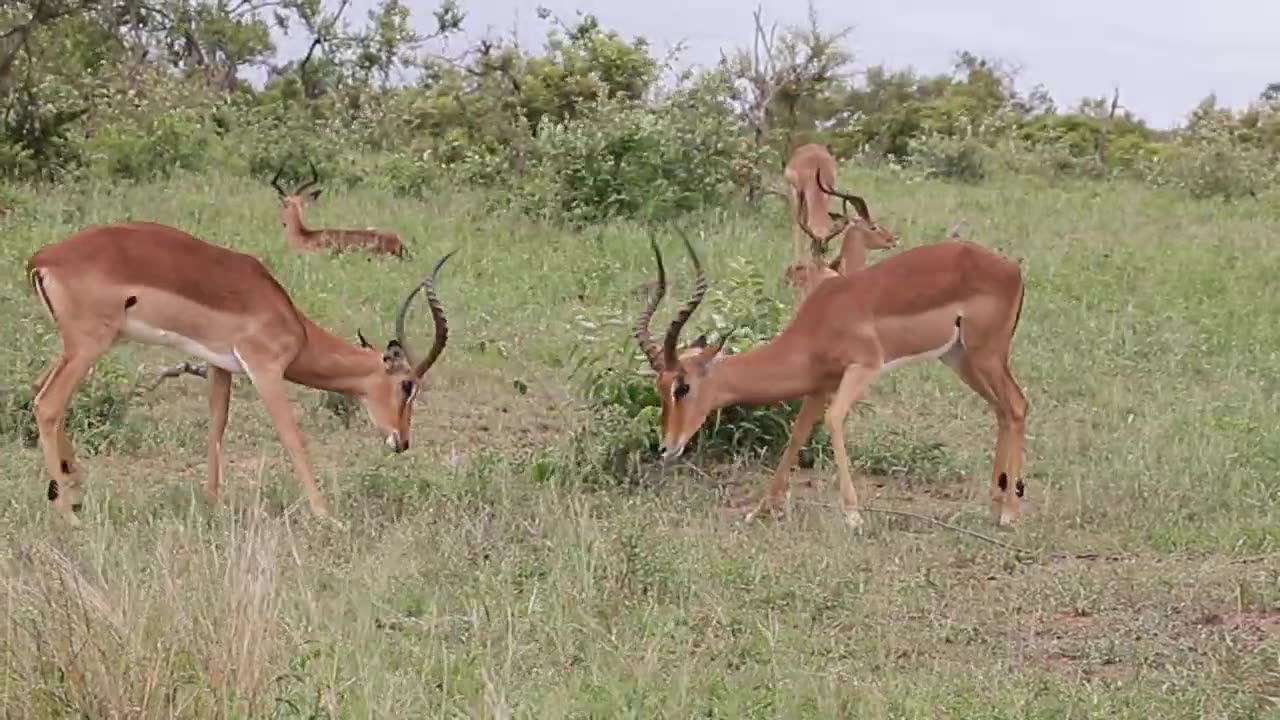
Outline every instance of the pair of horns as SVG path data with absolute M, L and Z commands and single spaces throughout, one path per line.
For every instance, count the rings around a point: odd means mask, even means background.
M 395 318 L 395 344 L 399 346 L 408 362 L 413 366 L 414 377 L 422 378 L 443 352 L 448 339 L 448 328 L 446 316 L 435 290 L 438 273 L 447 260 L 457 252 L 456 248 L 444 256 L 436 263 L 431 273 L 420 283 L 413 288 L 404 300 Z M 416 361 L 408 343 L 405 328 L 405 321 L 408 310 L 418 292 L 424 292 L 434 325 L 434 336 L 433 343 L 427 355 L 420 360 Z M 372 348 L 361 332 L 357 331 L 358 339 L 363 347 Z
M 811 239 L 812 251 L 816 257 L 824 257 L 830 241 L 846 229 L 849 223 L 848 212 L 848 205 L 852 204 L 859 217 L 867 223 L 872 223 L 868 207 L 864 199 L 856 195 L 846 194 L 824 184 L 820 170 L 815 169 L 815 178 L 817 186 L 821 191 L 829 196 L 841 198 L 842 213 L 838 215 L 834 213 L 828 213 L 831 219 L 837 221 L 837 225 L 824 236 L 820 236 L 811 229 L 806 221 L 807 200 L 804 192 L 798 193 L 798 201 L 796 209 L 796 221 L 799 226 Z
M 312 179 L 299 186 L 291 193 L 286 192 L 279 183 L 282 174 L 284 170 L 284 164 L 282 163 L 271 180 L 271 183 L 281 198 L 290 195 L 301 195 L 303 192 L 317 184 L 320 180 L 318 171 L 313 161 L 309 158 L 306 159 L 311 171 Z
M 688 236 L 682 233 L 682 238 L 695 270 L 695 288 L 692 297 L 678 312 L 669 327 L 660 348 L 650 335 L 650 321 L 666 292 L 666 280 L 663 259 L 655 238 L 650 236 L 651 246 L 654 252 L 658 273 L 656 284 L 651 291 L 647 305 L 638 318 L 633 334 L 653 369 L 658 372 L 677 365 L 678 358 L 676 345 L 683 327 L 701 302 L 708 288 L 708 283 L 699 258 Z

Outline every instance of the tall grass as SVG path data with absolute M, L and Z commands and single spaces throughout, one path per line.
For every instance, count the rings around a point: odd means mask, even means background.
M 0 702 L 11 717 L 1080 717 L 1259 717 L 1279 711 L 1280 432 L 1277 428 L 1280 327 L 1274 320 L 1280 214 L 1267 205 L 1199 202 L 1118 182 L 1047 189 L 999 180 L 970 188 L 851 169 L 841 172 L 908 247 L 937 239 L 962 216 L 973 239 L 1020 260 L 1029 286 L 1012 364 L 1031 401 L 1027 512 L 1018 531 L 1001 538 L 1036 551 L 1029 559 L 910 518 L 876 515 L 862 539 L 844 532 L 827 457 L 797 475 L 792 511 L 784 522 L 742 526 L 724 506 L 759 491 L 777 455 L 754 444 L 726 460 L 709 452 L 667 469 L 643 462 L 645 483 L 614 485 L 594 463 L 567 474 L 543 470 L 591 457 L 571 452 L 570 436 L 608 446 L 619 438 L 587 408 L 571 362 L 587 342 L 622 373 L 633 367 L 627 327 L 652 272 L 647 229 L 624 223 L 573 232 L 487 211 L 477 197 L 444 191 L 421 203 L 333 188 L 307 215 L 310 225 L 385 226 L 413 246 L 413 261 L 296 255 L 285 248 L 271 190 L 216 176 L 141 186 L 83 186 L 25 195 L 0 232 L 0 258 L 7 266 L 0 385 L 22 391 L 58 347 L 19 270 L 32 251 L 87 224 L 131 217 L 167 222 L 262 258 L 311 317 L 343 336 L 386 340 L 396 304 L 439 254 L 463 247 L 441 276 L 439 294 L 450 319 L 451 342 L 418 403 L 413 451 L 393 458 L 359 417 L 348 430 L 313 390 L 292 394 L 323 489 L 347 530 L 311 521 L 287 458 L 243 377 L 234 386 L 224 500 L 214 509 L 202 504 L 206 404 L 199 379 L 174 380 L 128 403 L 128 414 L 101 416 L 102 443 L 76 435 L 86 477 L 85 529 L 70 531 L 47 507 L 40 455 L 6 424 L 0 468 L 3 579 Z M 907 368 L 882 379 L 849 423 L 850 454 L 873 479 L 874 506 L 906 509 L 982 532 L 995 425 L 986 406 L 939 364 Z M 780 277 L 790 249 L 785 211 L 769 206 L 762 215 L 736 210 L 705 214 L 701 247 L 713 286 L 735 294 L 729 275 L 749 271 L 779 279 L 742 290 L 789 302 Z M 123 345 L 106 358 L 84 401 L 124 395 L 135 380 L 177 356 Z M 674 235 L 663 231 L 675 297 L 691 287 Z M 701 314 L 688 333 L 719 325 Z M 410 320 L 429 333 L 423 312 Z

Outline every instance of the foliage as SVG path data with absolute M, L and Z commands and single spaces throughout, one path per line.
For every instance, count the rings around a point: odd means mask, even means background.
M 949 74 L 928 75 L 872 64 L 854 76 L 851 28 L 826 29 L 812 6 L 805 24 L 778 28 L 756 12 L 753 45 L 730 53 L 714 68 L 667 77 L 680 50 L 660 58 L 644 37 L 625 37 L 587 13 L 567 20 L 539 11 L 547 28 L 544 46 L 532 50 L 489 35 L 450 55 L 443 43 L 464 28 L 465 6 L 446 0 L 433 12 L 433 31 L 419 34 L 404 0 L 381 0 L 360 24 L 347 17 L 349 1 L 330 7 L 313 0 L 282 0 L 271 7 L 211 0 L 169 0 L 117 7 L 88 0 L 15 0 L 0 11 L 0 176 L 47 181 L 78 173 L 131 180 L 216 168 L 263 178 L 282 164 L 305 167 L 304 158 L 316 158 L 351 182 L 375 182 L 394 192 L 423 196 L 441 183 L 462 181 L 487 186 L 495 200 L 510 202 L 534 216 L 577 224 L 617 217 L 671 217 L 724 201 L 740 192 L 753 202 L 770 186 L 792 146 L 823 141 L 841 158 L 909 165 L 932 177 L 979 183 L 994 172 L 1063 177 L 1133 176 L 1202 197 L 1238 198 L 1273 185 L 1280 133 L 1277 93 L 1265 88 L 1256 103 L 1237 111 L 1220 108 L 1211 96 L 1190 113 L 1186 127 L 1166 133 L 1149 129 L 1113 98 L 1087 98 L 1073 111 L 1061 112 L 1041 87 L 1019 90 L 1017 75 L 998 60 L 959 51 Z M 274 45 L 278 35 L 300 36 L 309 43 L 300 58 L 282 58 Z M 245 82 L 249 72 L 267 75 L 261 89 Z

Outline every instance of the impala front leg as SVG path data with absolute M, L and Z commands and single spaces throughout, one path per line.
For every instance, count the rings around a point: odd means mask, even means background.
M 835 453 L 846 522 L 852 528 L 860 530 L 863 524 L 844 440 L 844 422 L 854 403 L 861 398 L 877 374 L 877 370 L 858 365 L 853 365 L 847 368 L 838 388 L 826 413 L 826 421 Z
M 288 454 L 301 481 L 311 510 L 316 516 L 327 519 L 331 517 L 327 503 L 319 490 L 314 473 L 307 458 L 303 437 L 292 414 L 283 377 L 279 373 L 254 372 L 250 377 Z
M 827 397 L 825 394 L 814 394 L 804 398 L 802 405 L 794 421 L 791 433 L 781 459 L 774 471 L 765 494 L 755 509 L 749 512 L 746 517 L 748 521 L 761 516 L 781 512 L 787 491 L 789 475 L 801 449 L 812 433 Z

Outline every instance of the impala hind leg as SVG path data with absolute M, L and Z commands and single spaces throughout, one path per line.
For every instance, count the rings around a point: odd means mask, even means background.
M 782 456 L 770 480 L 766 492 L 755 509 L 749 512 L 746 517 L 748 521 L 755 518 L 780 512 L 783 506 L 788 487 L 789 476 L 801 449 L 810 437 L 827 398 L 826 394 L 814 394 L 804 398 L 802 405 L 794 421 L 789 439 Z
M 82 480 L 74 448 L 66 436 L 64 427 L 67 405 L 73 393 L 99 358 L 111 345 L 110 341 L 97 343 L 64 341 L 64 351 L 47 373 L 40 390 L 33 399 L 32 406 L 39 434 L 39 441 L 46 470 L 50 478 L 47 495 L 57 511 L 72 525 L 81 524 L 74 514 L 81 509 L 83 495 Z
M 981 357 L 976 364 L 970 353 L 957 349 L 942 358 L 943 362 L 953 369 L 962 380 L 989 403 L 997 419 L 997 434 L 991 481 L 991 510 L 993 519 L 1001 526 L 1011 525 L 1016 519 L 1020 509 L 1020 501 L 1024 494 L 1023 462 L 1028 404 L 1020 387 L 1013 377 L 1006 361 L 1001 356 Z
M 826 413 L 826 423 L 831 438 L 837 464 L 843 506 L 847 524 L 854 529 L 860 529 L 863 524 L 849 460 L 844 441 L 844 422 L 852 406 L 862 397 L 877 375 L 879 370 L 860 365 L 851 365 L 846 369 L 836 392 Z
M 208 400 L 210 416 L 208 442 L 208 476 L 202 492 L 210 504 L 217 503 L 221 474 L 221 454 L 222 442 L 228 418 L 231 386 L 231 373 L 210 364 L 207 369 L 208 383 Z

